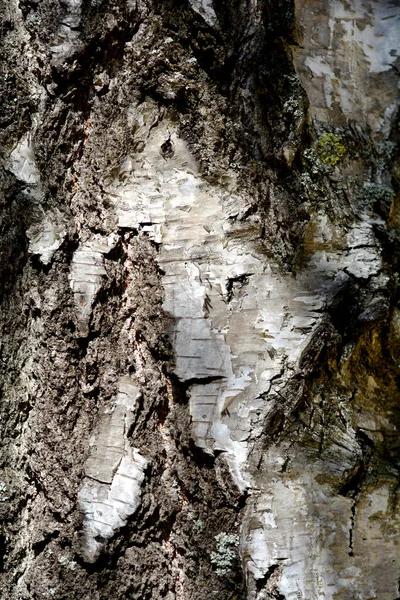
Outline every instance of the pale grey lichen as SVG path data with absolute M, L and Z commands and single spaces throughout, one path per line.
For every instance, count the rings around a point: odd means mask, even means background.
M 218 576 L 224 576 L 232 572 L 234 566 L 237 560 L 237 552 L 236 548 L 239 544 L 239 536 L 236 534 L 228 534 L 223 532 L 215 536 L 216 544 L 216 551 L 210 552 L 211 562 L 215 566 L 215 571 Z
M 28 24 L 33 25 L 40 25 L 41 23 L 41 19 L 39 15 L 35 13 L 31 13 L 28 17 L 27 22 L 28 20 Z
M 308 148 L 303 151 L 302 157 L 306 167 L 307 172 L 312 176 L 316 177 L 328 172 L 331 170 L 329 165 L 321 162 L 318 155 L 316 150 L 313 148 Z
M 7 485 L 2 481 L 0 481 L 0 502 L 4 502 L 8 500 L 8 493 Z
M 361 198 L 367 202 L 372 204 L 378 202 L 382 202 L 386 204 L 389 204 L 393 201 L 394 193 L 392 189 L 386 185 L 380 184 L 366 183 L 361 191 Z
M 300 179 L 300 184 L 302 188 L 302 190 L 308 194 L 314 193 L 318 192 L 318 184 L 314 182 L 309 173 L 306 172 L 301 174 Z
M 193 530 L 194 535 L 196 535 L 202 532 L 204 528 L 204 524 L 202 520 L 200 519 L 199 519 L 194 522 L 192 530 Z
M 307 197 L 314 198 L 318 194 L 322 194 L 324 186 L 324 176 L 332 170 L 331 166 L 322 162 L 318 156 L 317 151 L 313 148 L 306 148 L 302 154 L 302 158 L 304 170 L 300 177 L 300 184 L 303 192 Z
M 302 116 L 303 112 L 299 107 L 299 100 L 296 96 L 292 96 L 284 103 L 283 107 L 283 111 L 285 115 L 286 114 L 290 115 L 295 118 L 298 118 Z
M 59 562 L 59 563 L 67 569 L 72 571 L 75 570 L 75 569 L 77 565 L 76 561 L 68 559 L 68 557 L 64 555 L 60 557 Z
M 396 156 L 397 146 L 394 142 L 387 140 L 383 141 L 376 144 L 377 150 L 380 156 L 381 156 L 388 161 L 393 160 Z

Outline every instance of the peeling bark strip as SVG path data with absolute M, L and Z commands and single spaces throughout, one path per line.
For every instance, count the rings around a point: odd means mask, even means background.
M 91 444 L 92 448 L 91 454 L 85 465 L 85 473 L 86 477 L 78 494 L 79 505 L 84 515 L 82 553 L 87 562 L 93 562 L 97 559 L 107 540 L 112 537 L 116 529 L 122 527 L 130 516 L 137 510 L 140 503 L 140 488 L 144 478 L 144 472 L 147 462 L 138 451 L 129 445 L 128 432 L 133 422 L 133 412 L 136 402 L 140 396 L 140 390 L 129 377 L 124 377 L 119 383 L 119 390 L 117 396 L 105 410 Z
M 399 597 L 400 566 L 399 449 L 400 411 L 399 201 L 400 183 L 399 88 L 400 4 L 393 0 L 349 3 L 334 1 L 128 0 L 0 0 L 0 135 L 1 141 L 0 260 L 0 600 L 120 600 L 269 600 L 394 600 Z

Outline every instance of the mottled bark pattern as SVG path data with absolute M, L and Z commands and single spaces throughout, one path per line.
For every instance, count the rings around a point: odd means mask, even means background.
M 399 499 L 400 421 L 399 190 L 399 89 L 400 3 L 396 0 L 224 0 L 1 0 L 0 90 L 1 184 L 0 209 L 0 431 L 0 598 L 6 600 L 206 600 L 398 600 L 400 596 L 400 508 Z

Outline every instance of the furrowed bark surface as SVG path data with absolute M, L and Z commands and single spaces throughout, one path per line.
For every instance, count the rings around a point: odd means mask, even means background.
M 1 101 L 0 309 L 1 429 L 0 472 L 0 599 L 263 600 L 398 600 L 400 596 L 399 428 L 400 324 L 399 293 L 399 73 L 400 3 L 396 0 L 346 2 L 338 0 L 187 0 L 2 0 L 0 83 Z

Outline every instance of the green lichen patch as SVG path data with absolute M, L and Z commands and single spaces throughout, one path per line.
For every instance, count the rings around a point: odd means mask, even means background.
M 317 144 L 317 150 L 320 160 L 325 164 L 333 166 L 337 164 L 346 153 L 347 149 L 342 142 L 342 138 L 340 136 L 330 133 L 325 135 L 320 138 Z

